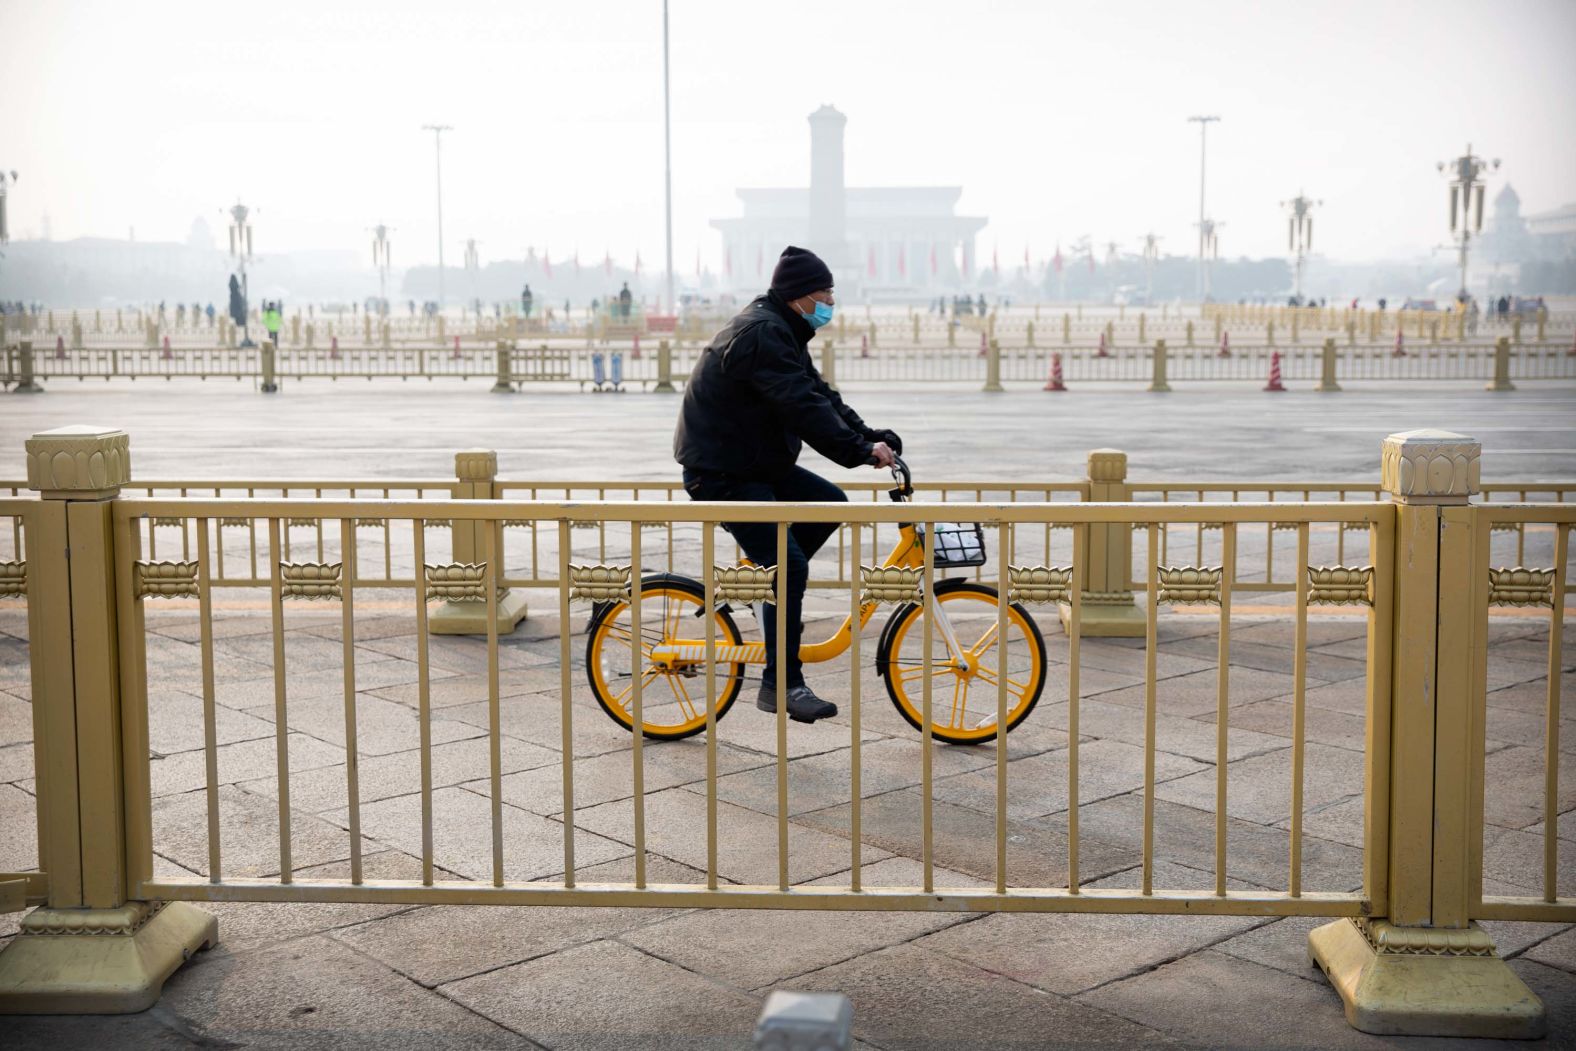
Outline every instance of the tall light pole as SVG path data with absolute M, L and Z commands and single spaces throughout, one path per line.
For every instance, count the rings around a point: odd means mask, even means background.
M 1152 303 L 1153 295 L 1153 271 L 1159 257 L 1159 236 L 1152 232 L 1144 236 L 1142 256 L 1144 265 L 1146 284 L 1145 300 L 1147 304 Z
M 1302 299 L 1304 266 L 1307 253 L 1311 250 L 1313 219 L 1313 209 L 1322 205 L 1323 201 L 1316 201 L 1308 198 L 1300 191 L 1298 196 L 1288 201 L 1282 201 L 1281 206 L 1288 211 L 1288 251 L 1295 256 L 1295 275 L 1294 294 L 1299 303 Z
M 247 262 L 252 256 L 252 226 L 247 222 L 251 210 L 239 202 L 228 210 L 232 220 L 229 229 L 229 244 L 231 257 L 237 260 L 241 285 L 243 338 L 240 347 L 250 348 L 255 345 L 250 341 L 248 329 L 250 308 L 248 276 L 246 268 Z
M 1481 232 L 1486 181 L 1485 170 L 1498 170 L 1500 159 L 1489 161 L 1473 154 L 1469 143 L 1464 155 L 1451 162 L 1438 161 L 1439 172 L 1451 175 L 1449 211 L 1451 233 L 1459 242 L 1459 262 L 1461 273 L 1460 297 L 1464 302 L 1467 297 L 1467 275 L 1469 244 L 1473 234 Z
M 1189 122 L 1197 122 L 1200 127 L 1201 161 L 1200 165 L 1199 258 L 1198 287 L 1201 298 L 1207 298 L 1209 293 L 1206 257 L 1206 218 L 1205 189 L 1207 130 L 1208 123 L 1219 122 L 1220 117 L 1215 115 L 1196 115 L 1187 118 Z
M 18 173 L 14 170 L 8 171 L 0 170 L 0 246 L 10 241 L 7 220 L 7 198 L 9 185 L 18 181 Z
M 669 313 L 676 315 L 677 311 L 674 289 L 672 223 L 671 135 L 669 70 L 668 2 L 663 1 L 663 87 L 664 121 L 665 189 L 666 238 L 666 295 Z
M 1218 258 L 1218 230 L 1226 224 L 1210 219 L 1203 219 L 1199 225 L 1201 232 L 1200 260 L 1201 274 L 1201 296 L 1206 302 L 1210 298 L 1212 289 L 1210 264 Z
M 374 235 L 373 250 L 374 265 L 378 270 L 380 282 L 379 312 L 381 316 L 387 316 L 389 310 L 386 289 L 388 272 L 391 266 L 391 244 L 387 236 L 390 230 L 386 225 L 380 224 L 373 228 Z
M 464 259 L 464 267 L 468 277 L 473 300 L 479 317 L 480 314 L 480 300 L 476 293 L 479 279 L 479 254 L 477 248 L 477 241 L 473 238 L 467 240 Z
M 452 130 L 452 126 L 436 124 L 423 125 L 423 130 L 433 131 L 435 138 L 438 238 L 438 310 L 442 311 L 445 299 L 443 241 L 441 167 L 441 136 L 444 131 Z

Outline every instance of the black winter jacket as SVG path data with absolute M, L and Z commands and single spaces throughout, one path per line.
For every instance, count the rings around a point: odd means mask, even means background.
M 761 477 L 780 473 L 795 463 L 804 442 L 844 468 L 865 465 L 872 454 L 872 430 L 819 375 L 806 348 L 815 330 L 773 292 L 753 299 L 703 350 L 686 387 L 674 439 L 674 458 L 689 470 Z

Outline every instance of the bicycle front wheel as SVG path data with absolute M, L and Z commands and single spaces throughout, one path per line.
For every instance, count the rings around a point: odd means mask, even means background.
M 951 655 L 939 623 L 933 627 L 931 731 L 934 737 L 955 744 L 976 744 L 996 738 L 999 676 L 1005 673 L 1007 685 L 1007 730 L 1013 729 L 1030 713 L 1041 695 L 1046 678 L 1047 652 L 1043 638 L 1033 618 L 1018 603 L 1008 607 L 1006 639 L 998 637 L 998 594 L 995 588 L 971 582 L 947 581 L 936 585 L 935 598 L 962 651 Z M 901 715 L 916 729 L 923 731 L 923 645 L 925 610 L 923 604 L 904 604 L 892 614 L 878 651 L 878 662 L 889 696 Z
M 701 584 L 684 577 L 656 575 L 643 580 L 641 639 L 642 732 L 650 739 L 681 739 L 703 731 L 706 725 L 705 659 L 676 661 L 665 668 L 652 661 L 652 649 L 660 644 L 705 638 Z M 586 653 L 587 676 L 600 707 L 625 728 L 633 727 L 633 645 L 631 608 L 627 601 L 602 606 L 589 626 Z M 719 664 L 715 670 L 716 718 L 720 720 L 740 693 L 745 675 L 745 664 Z M 717 648 L 736 647 L 744 640 L 727 610 L 714 609 Z

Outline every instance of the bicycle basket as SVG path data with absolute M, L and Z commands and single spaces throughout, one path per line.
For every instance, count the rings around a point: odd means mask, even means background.
M 935 539 L 933 559 L 936 568 L 978 567 L 987 563 L 983 530 L 979 523 L 950 523 L 938 522 L 933 525 Z M 915 527 L 921 546 L 926 543 L 925 526 L 917 523 Z

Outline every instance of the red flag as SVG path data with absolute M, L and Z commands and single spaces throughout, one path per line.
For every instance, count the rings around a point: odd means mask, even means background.
M 906 279 L 906 246 L 900 244 L 898 260 L 898 272 L 900 277 Z
M 930 250 L 930 266 L 931 274 L 934 275 L 938 272 L 938 263 L 936 245 L 932 242 Z
M 998 247 L 993 243 L 993 262 L 992 267 L 993 271 L 999 274 L 999 262 Z
M 546 277 L 552 278 L 552 266 L 550 260 L 550 253 L 548 249 L 544 247 L 543 258 L 543 268 Z
M 613 267 L 611 259 L 610 252 L 605 250 L 604 270 L 607 276 L 611 276 Z
M 1058 243 L 1053 260 L 1053 268 L 1059 274 L 1063 271 L 1064 263 L 1063 257 Z
M 877 272 L 876 254 L 874 246 L 872 244 L 868 250 L 867 272 L 870 277 L 875 277 Z

